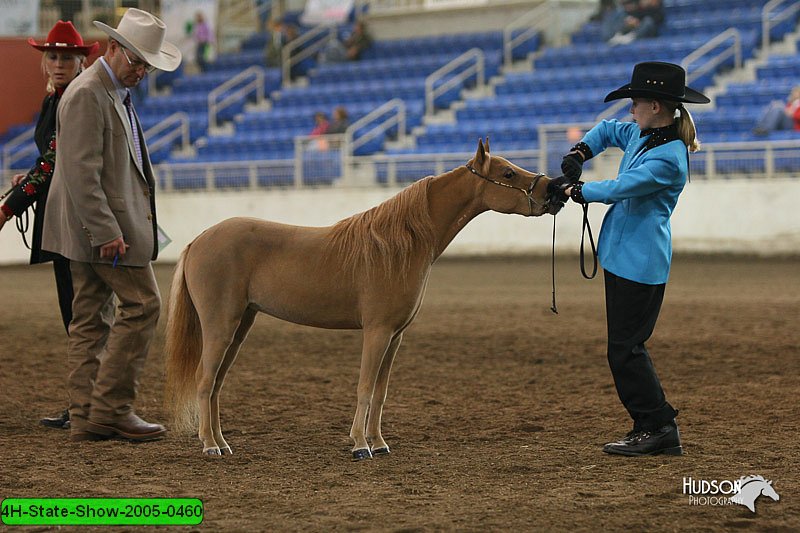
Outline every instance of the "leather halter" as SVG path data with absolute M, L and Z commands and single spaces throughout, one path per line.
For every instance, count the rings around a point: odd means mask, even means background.
M 536 173 L 528 189 L 526 189 L 498 181 L 487 176 L 482 175 L 474 168 L 471 165 L 467 164 L 465 166 L 470 172 L 479 177 L 494 184 L 520 191 L 525 195 L 528 201 L 530 211 L 529 215 L 533 216 L 533 206 L 536 205 L 545 208 L 549 207 L 549 201 L 547 200 L 543 203 L 536 201 L 533 197 L 533 192 L 539 180 L 547 174 L 541 173 Z

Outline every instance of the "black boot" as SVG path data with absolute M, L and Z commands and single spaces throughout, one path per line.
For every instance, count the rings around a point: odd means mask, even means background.
M 70 423 L 69 410 L 65 409 L 60 415 L 53 417 L 48 417 L 40 419 L 40 423 L 46 427 L 57 429 L 70 429 Z
M 655 431 L 635 431 L 630 433 L 624 438 L 619 441 L 607 444 L 602 448 L 605 453 L 631 456 L 656 455 L 660 454 L 673 455 L 683 455 L 679 431 L 676 423 L 672 421 Z

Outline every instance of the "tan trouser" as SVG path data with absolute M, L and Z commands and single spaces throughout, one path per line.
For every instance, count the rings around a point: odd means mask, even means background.
M 68 362 L 72 370 L 68 380 L 71 426 L 73 431 L 84 431 L 87 420 L 104 424 L 112 423 L 129 412 L 135 399 L 141 373 L 159 316 L 161 300 L 152 267 L 129 267 L 71 261 L 71 269 L 74 289 L 73 318 L 69 329 Z M 115 321 L 113 307 L 115 294 L 119 303 Z

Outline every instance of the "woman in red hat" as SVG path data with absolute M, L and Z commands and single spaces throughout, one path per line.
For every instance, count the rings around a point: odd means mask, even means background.
M 38 45 L 32 38 L 28 40 L 30 45 L 43 52 L 42 70 L 47 80 L 46 88 L 48 93 L 43 102 L 41 111 L 35 128 L 34 139 L 40 154 L 33 167 L 25 174 L 17 174 L 12 179 L 13 187 L 4 204 L 0 206 L 0 231 L 8 220 L 16 216 L 18 228 L 22 234 L 24 242 L 31 250 L 31 264 L 53 262 L 60 309 L 64 326 L 67 330 L 72 317 L 71 308 L 73 295 L 69 261 L 62 256 L 41 250 L 43 217 L 48 190 L 55 165 L 56 111 L 61 96 L 68 85 L 83 70 L 87 56 L 96 52 L 100 45 L 96 42 L 87 46 L 71 22 L 58 21 L 50 31 L 44 43 Z M 42 419 L 42 423 L 48 427 L 69 428 L 68 410 L 58 417 Z M 29 246 L 25 236 L 28 225 L 27 209 L 36 203 L 32 239 Z

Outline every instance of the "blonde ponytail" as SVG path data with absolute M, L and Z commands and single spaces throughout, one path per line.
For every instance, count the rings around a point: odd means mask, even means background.
M 679 137 L 686 146 L 688 151 L 694 153 L 700 149 L 700 143 L 698 139 L 695 124 L 693 118 L 688 110 L 684 107 L 682 103 L 671 101 L 662 101 L 668 112 L 674 116 L 677 127 Z
M 697 137 L 696 127 L 692 116 L 688 110 L 683 105 L 679 105 L 677 108 L 679 115 L 676 119 L 678 130 L 678 135 L 687 147 L 688 151 L 693 153 L 698 151 L 700 148 L 700 143 Z

